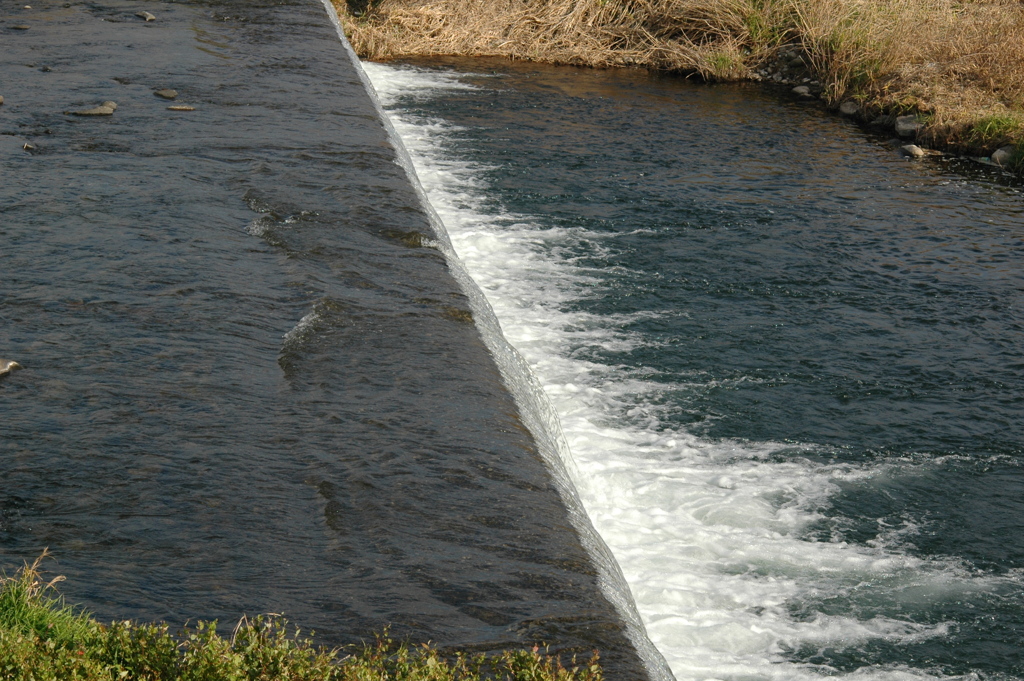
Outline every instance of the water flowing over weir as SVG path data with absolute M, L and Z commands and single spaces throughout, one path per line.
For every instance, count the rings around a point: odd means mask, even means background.
M 441 250 L 445 253 L 452 273 L 468 295 L 477 325 L 502 374 L 505 384 L 517 401 L 527 427 L 533 436 L 549 470 L 556 480 L 561 498 L 566 507 L 573 524 L 597 569 L 601 591 L 613 605 L 625 624 L 625 633 L 638 652 L 649 675 L 654 679 L 674 679 L 664 658 L 647 636 L 642 620 L 617 562 L 607 545 L 593 526 L 576 490 L 576 480 L 580 479 L 564 437 L 558 417 L 525 358 L 505 339 L 499 322 L 487 298 L 462 263 L 452 245 L 444 222 L 434 209 L 418 178 L 413 160 L 376 96 L 375 90 L 365 71 L 360 71 L 365 84 L 376 103 L 402 164 L 428 213 Z M 339 37 L 345 41 L 342 27 L 335 14 L 335 19 Z M 356 65 L 359 60 L 346 41 L 346 45 Z M 331 0 L 323 0 L 329 10 Z
M 617 558 L 651 637 L 679 679 L 782 680 L 836 677 L 883 680 L 1024 678 L 1024 536 L 1023 378 L 1024 280 L 1021 191 L 997 176 L 966 179 L 956 164 L 909 165 L 876 140 L 826 115 L 749 88 L 699 87 L 657 77 L 455 58 L 400 65 L 364 64 L 462 263 L 486 296 L 507 338 L 539 380 L 544 398 L 526 391 L 524 412 L 553 410 L 569 448 L 565 469 L 595 525 Z
M 281 612 L 326 643 L 355 642 L 391 623 L 394 635 L 484 650 L 538 642 L 583 652 L 598 647 L 611 677 L 645 679 L 626 625 L 608 599 L 608 566 L 597 572 L 563 504 L 559 471 L 549 471 L 473 322 L 474 311 L 435 244 L 439 240 L 354 64 L 323 7 L 315 2 L 138 3 L 115 0 L 6 11 L 0 65 L 3 75 L 0 139 L 4 161 L 0 200 L 0 352 L 26 368 L 0 383 L 0 563 L 9 571 L 49 546 L 67 579 L 66 597 L 105 618 L 232 620 L 243 613 Z M 112 117 L 70 117 L 107 99 L 119 104 Z M 173 111 L 153 91 L 172 87 L 193 111 Z

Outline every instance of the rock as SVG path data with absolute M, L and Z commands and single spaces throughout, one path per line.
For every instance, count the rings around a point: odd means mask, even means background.
M 916 136 L 923 126 L 918 120 L 915 115 L 897 116 L 895 122 L 895 129 L 897 134 L 901 137 L 911 137 Z
M 12 360 L 0 359 L 0 376 L 4 376 L 14 371 L 23 368 L 20 364 Z
M 990 159 L 992 162 L 1000 166 L 1005 166 L 1011 161 L 1016 151 L 1016 147 L 1012 145 L 1008 145 L 1000 148 L 991 154 Z
M 103 105 L 90 109 L 67 112 L 64 113 L 79 116 L 108 116 L 113 114 L 115 109 L 109 106 Z
M 816 100 L 820 94 L 807 86 L 798 86 L 793 88 L 793 92 L 801 99 L 810 100 Z
M 15 25 L 10 27 L 13 29 L 16 30 L 29 30 L 30 26 L 26 25 Z
M 0 105 L 3 105 L 4 101 L 4 100 L 3 96 L 0 96 Z
M 135 16 L 142 18 L 147 22 L 155 21 L 156 17 L 152 14 L 146 11 L 136 12 Z
M 154 92 L 154 95 L 161 98 L 169 100 L 174 100 L 178 96 L 178 92 L 173 89 L 159 89 Z
M 35 150 L 36 148 L 35 146 L 27 142 L 23 144 L 23 150 L 28 151 L 30 152 Z
M 926 152 L 918 146 L 913 144 L 900 146 L 900 151 L 905 157 L 918 158 L 925 156 Z
M 882 127 L 886 128 L 894 126 L 895 118 L 890 115 L 880 115 L 871 121 L 870 125 L 874 127 Z
M 167 107 L 168 110 L 175 111 L 194 111 L 195 107 L 187 105 L 174 105 Z
M 839 108 L 839 112 L 843 115 L 848 116 L 856 116 L 860 111 L 860 106 L 855 100 L 847 100 L 842 103 Z
M 117 107 L 117 106 L 116 102 L 108 100 L 109 101 L 105 101 L 99 106 L 104 107 L 106 107 L 116 111 Z
M 803 68 L 805 65 L 803 59 L 800 57 L 794 57 L 788 61 L 787 66 L 793 69 Z

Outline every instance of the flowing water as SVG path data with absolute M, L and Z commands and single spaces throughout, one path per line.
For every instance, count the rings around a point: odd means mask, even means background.
M 25 369 L 0 380 L 0 566 L 8 573 L 49 546 L 68 601 L 82 604 L 102 619 L 166 620 L 175 628 L 198 618 L 220 618 L 229 628 L 242 613 L 281 612 L 325 644 L 358 642 L 389 625 L 398 637 L 485 650 L 547 642 L 564 651 L 598 649 L 616 678 L 645 678 L 622 617 L 599 590 L 601 576 L 571 522 L 560 492 L 474 324 L 469 301 L 432 241 L 437 237 L 355 64 L 321 3 L 315 0 L 192 2 L 97 1 L 4 6 L 0 26 L 0 356 L 18 360 Z M 90 108 L 107 99 L 119 104 L 112 117 L 76 117 L 63 112 Z M 172 87 L 193 111 L 172 111 L 153 91 Z
M 364 65 L 463 264 L 487 297 L 508 340 L 528 363 L 559 419 L 566 443 L 561 454 L 589 516 L 617 559 L 651 638 L 679 679 L 813 679 L 1024 678 L 1024 200 L 1012 180 L 951 159 L 904 162 L 883 139 L 810 106 L 749 86 L 704 86 L 632 72 L 607 72 L 478 61 L 442 60 L 411 65 Z
M 611 678 L 668 678 L 662 655 L 678 679 L 945 678 L 1024 679 L 1024 455 L 1023 198 L 1010 180 L 950 161 L 904 162 L 882 141 L 818 110 L 749 86 L 704 87 L 648 75 L 455 60 L 410 66 L 365 65 L 427 191 L 429 209 L 325 9 L 313 0 L 185 2 L 101 1 L 4 7 L 0 28 L 0 354 L 26 366 L 0 382 L 0 565 L 8 572 L 49 545 L 68 580 L 65 593 L 103 618 L 192 619 L 281 611 L 328 643 L 355 642 L 390 623 L 397 635 L 484 650 L 545 641 L 566 652 L 600 648 Z M 111 118 L 68 116 L 109 98 L 120 105 Z M 173 112 L 152 91 L 167 86 L 195 111 Z

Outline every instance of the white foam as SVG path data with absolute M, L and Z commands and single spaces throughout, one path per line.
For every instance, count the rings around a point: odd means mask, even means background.
M 315 309 L 302 317 L 293 328 L 283 335 L 283 341 L 286 346 L 293 344 L 306 338 L 316 327 L 321 319 L 321 314 L 319 310 Z
M 440 120 L 422 120 L 399 107 L 405 102 L 468 87 L 452 75 L 369 63 L 363 65 L 404 143 L 432 205 L 442 219 L 459 258 L 494 309 L 505 337 L 529 364 L 556 414 L 572 457 L 564 463 L 590 518 L 618 561 L 650 636 L 678 679 L 808 679 L 837 674 L 833 670 L 787 661 L 788 651 L 850 648 L 875 640 L 903 643 L 948 634 L 950 624 L 921 624 L 871 613 L 870 604 L 898 597 L 936 603 L 990 587 L 993 578 L 971 575 L 954 561 L 923 561 L 900 552 L 895 529 L 871 546 L 808 540 L 804 534 L 842 482 L 903 474 L 921 464 L 876 466 L 824 465 L 811 456 L 771 457 L 783 446 L 775 443 L 707 442 L 664 424 L 660 397 L 679 387 L 633 369 L 607 365 L 582 358 L 588 349 L 625 350 L 647 341 L 622 329 L 628 317 L 607 317 L 569 310 L 568 304 L 592 294 L 601 277 L 572 261 L 573 245 L 586 240 L 591 251 L 607 238 L 578 229 L 553 228 L 530 216 L 496 213 L 481 178 L 481 168 L 445 152 L 461 130 Z M 870 666 L 847 677 L 896 681 L 934 677 L 920 670 Z M 793 605 L 839 597 L 866 606 L 843 615 L 800 611 Z

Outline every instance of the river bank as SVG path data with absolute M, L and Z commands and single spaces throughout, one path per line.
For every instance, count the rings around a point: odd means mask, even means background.
M 1024 160 L 1024 5 L 1003 0 L 963 3 L 946 0 L 717 0 L 709 3 L 663 0 L 534 0 L 527 2 L 464 0 L 334 0 L 350 40 L 359 56 L 373 60 L 445 55 L 486 56 L 593 67 L 638 67 L 678 73 L 710 81 L 763 80 L 802 89 L 793 96 L 819 99 L 828 107 L 875 126 L 886 127 L 923 146 L 979 158 L 1021 172 Z
M 387 633 L 377 636 L 374 644 L 351 647 L 346 651 L 319 646 L 279 616 L 241 617 L 230 635 L 218 633 L 217 622 L 200 622 L 174 636 L 165 623 L 147 624 L 124 620 L 103 625 L 80 608 L 67 605 L 55 587 L 63 578 L 44 579 L 40 565 L 46 551 L 30 565 L 26 564 L 13 577 L 0 577 L 0 667 L 9 681 L 57 681 L 61 679 L 104 681 L 114 678 L 144 678 L 164 681 L 220 679 L 350 681 L 370 678 L 391 681 L 474 681 L 484 678 L 528 678 L 540 681 L 601 681 L 603 676 L 596 652 L 587 662 L 573 657 L 568 668 L 556 657 L 541 654 L 535 645 L 532 650 L 512 650 L 492 655 L 472 655 L 440 651 L 431 645 L 411 646 L 391 640 Z

